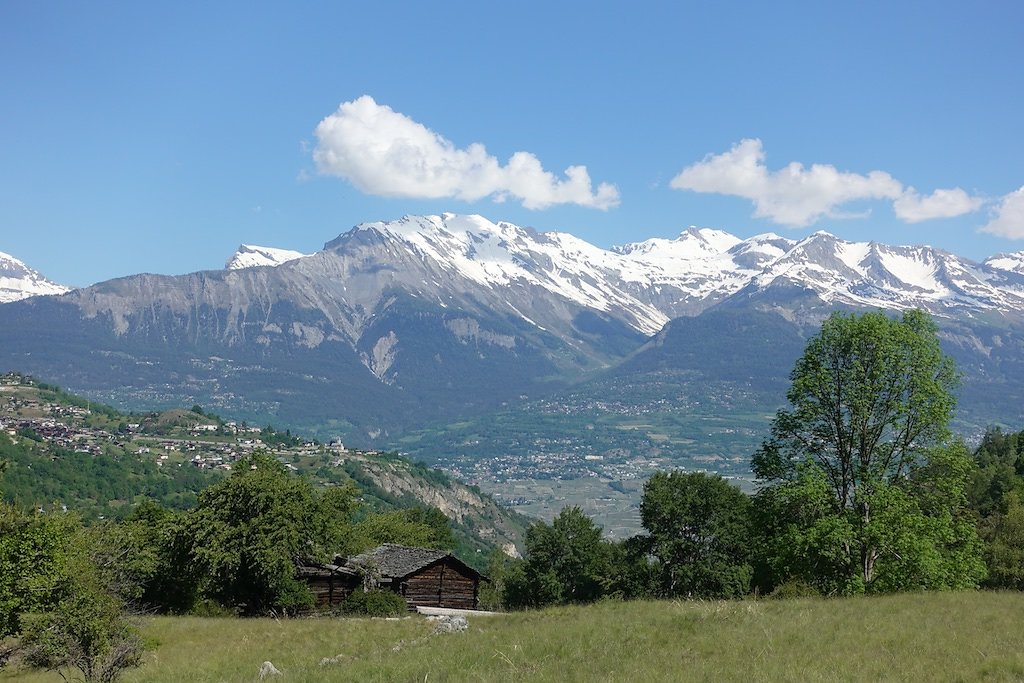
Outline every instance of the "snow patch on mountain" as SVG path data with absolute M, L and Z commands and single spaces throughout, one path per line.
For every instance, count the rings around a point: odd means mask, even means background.
M 837 244 L 837 249 L 836 253 L 838 257 L 849 269 L 862 275 L 866 275 L 866 270 L 861 266 L 862 262 L 866 260 L 870 252 L 870 243 L 855 243 L 841 242 Z
M 879 258 L 886 270 L 908 286 L 916 288 L 923 292 L 943 296 L 949 294 L 949 289 L 938 280 L 936 276 L 939 264 L 926 253 L 896 253 L 886 250 L 880 250 Z
M 265 266 L 277 266 L 292 260 L 306 257 L 307 254 L 293 250 L 242 244 L 226 263 L 225 270 L 237 270 L 247 268 Z
M 1002 254 L 991 257 L 984 262 L 985 265 L 991 268 L 1012 272 L 1024 275 L 1024 251 L 1007 254 Z
M 652 260 L 671 261 L 700 260 L 719 255 L 741 242 L 739 238 L 723 231 L 706 228 L 701 229 L 691 226 L 676 239 L 652 238 L 642 242 L 613 247 L 612 252 Z
M 0 303 L 7 303 L 38 295 L 58 295 L 71 291 L 72 288 L 52 282 L 44 277 L 38 272 L 30 268 L 20 260 L 8 254 L 0 252 Z

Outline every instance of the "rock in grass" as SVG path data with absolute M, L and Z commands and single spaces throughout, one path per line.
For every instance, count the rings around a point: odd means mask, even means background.
M 338 654 L 333 657 L 325 657 L 318 662 L 321 667 L 339 664 L 348 659 L 346 655 L 342 654 Z
M 269 661 L 264 661 L 261 666 L 259 673 L 259 679 L 264 680 L 268 676 L 279 676 L 283 673 L 278 669 Z
M 432 633 L 437 634 L 453 633 L 466 631 L 468 627 L 468 620 L 463 616 L 444 616 L 437 622 Z

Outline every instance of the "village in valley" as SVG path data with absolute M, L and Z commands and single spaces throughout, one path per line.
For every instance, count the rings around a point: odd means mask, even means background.
M 87 401 L 17 372 L 0 375 L 0 429 L 13 439 L 28 439 L 64 452 L 93 455 L 130 455 L 161 468 L 189 468 L 213 475 L 230 471 L 234 463 L 258 450 L 268 452 L 291 471 L 314 473 L 340 469 L 353 459 L 364 464 L 379 452 L 348 449 L 340 439 L 326 444 L 242 421 L 225 420 L 198 407 L 123 415 L 103 404 Z M 437 463 L 455 478 L 478 487 L 501 505 L 536 518 L 551 520 L 565 505 L 577 505 L 601 523 L 608 538 L 628 537 L 640 529 L 639 504 L 643 483 L 652 473 L 671 468 L 673 463 L 662 453 L 651 453 L 647 458 L 631 459 L 626 452 L 593 453 L 574 448 L 558 449 L 553 443 L 548 452 L 509 454 L 501 458 L 437 457 Z M 38 501 L 41 506 L 53 501 Z

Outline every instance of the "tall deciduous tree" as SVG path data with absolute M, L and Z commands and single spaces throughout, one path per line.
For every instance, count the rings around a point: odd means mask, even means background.
M 198 505 L 187 521 L 190 555 L 198 574 L 206 578 L 205 593 L 227 606 L 243 609 L 250 614 L 273 610 L 288 610 L 308 605 L 312 599 L 308 589 L 295 578 L 295 559 L 301 557 L 324 557 L 341 546 L 351 521 L 356 493 L 354 487 L 334 487 L 317 492 L 308 481 L 291 474 L 270 455 L 256 454 L 237 463 L 230 477 L 206 489 L 200 494 Z
M 658 561 L 658 590 L 661 595 L 719 598 L 740 597 L 748 592 L 752 575 L 750 559 L 751 536 L 748 497 L 719 476 L 678 472 L 656 473 L 645 485 L 641 508 L 641 521 L 650 535 L 646 537 L 649 551 Z
M 810 341 L 792 373 L 788 408 L 778 412 L 769 438 L 751 460 L 754 472 L 766 486 L 759 499 L 762 506 L 771 510 L 773 540 L 768 543 L 769 564 L 799 575 L 797 558 L 785 562 L 785 543 L 803 545 L 806 557 L 820 560 L 815 567 L 829 567 L 829 575 L 802 576 L 824 589 L 846 591 L 970 585 L 980 580 L 976 536 L 962 521 L 970 461 L 964 449 L 951 445 L 949 425 L 955 404 L 953 392 L 959 380 L 952 360 L 941 352 L 936 327 L 927 314 L 914 309 L 893 320 L 881 312 L 860 314 L 834 313 Z
M 601 529 L 577 506 L 562 508 L 550 525 L 538 521 L 528 529 L 525 540 L 526 560 L 512 567 L 506 579 L 504 602 L 513 607 L 535 607 L 553 604 L 589 602 L 601 598 L 609 573 L 607 544 L 601 540 Z

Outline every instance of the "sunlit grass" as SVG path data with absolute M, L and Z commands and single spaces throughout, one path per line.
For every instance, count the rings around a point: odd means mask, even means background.
M 433 624 L 417 616 L 396 621 L 372 620 L 310 619 L 285 621 L 185 618 L 150 618 L 144 622 L 145 635 L 159 644 L 145 656 L 145 666 L 126 675 L 125 681 L 254 681 L 264 659 L 283 671 L 280 681 L 697 681 L 735 680 L 740 681 L 927 681 L 1024 680 L 1024 593 L 949 593 L 827 600 L 715 602 L 608 602 L 586 607 L 559 608 L 493 617 L 470 617 L 468 632 L 429 636 Z M 21 674 L 17 678 L 29 681 L 57 681 L 56 674 Z M 343 655 L 339 663 L 320 667 L 321 658 Z M 8 672 L 0 680 L 14 680 Z

